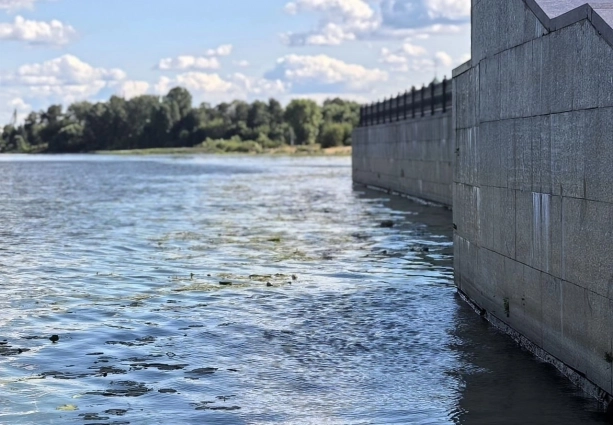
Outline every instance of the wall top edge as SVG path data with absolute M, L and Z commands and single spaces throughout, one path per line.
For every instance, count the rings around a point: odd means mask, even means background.
M 578 22 L 582 20 L 586 19 L 592 23 L 609 44 L 613 46 L 613 0 L 598 0 L 594 1 L 578 0 L 523 0 L 526 5 L 537 17 L 548 31 L 555 31 Z
M 469 59 L 468 61 L 460 65 L 454 69 L 453 69 L 452 73 L 452 77 L 455 78 L 460 75 L 468 71 L 472 66 L 472 61 Z

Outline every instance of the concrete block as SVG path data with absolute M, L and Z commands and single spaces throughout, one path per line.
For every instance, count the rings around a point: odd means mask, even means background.
M 587 294 L 585 289 L 567 281 L 562 281 L 562 329 L 563 345 L 559 356 L 562 361 L 580 372 L 585 374 L 587 369 L 587 363 L 585 357 L 585 350 L 589 343 L 588 333 L 585 331 L 588 327 L 587 316 Z
M 488 186 L 482 186 L 479 191 L 477 210 L 478 215 L 477 220 L 479 224 L 478 228 L 479 232 L 478 244 L 482 247 L 493 251 L 495 248 L 495 239 L 496 229 L 495 227 L 498 223 L 496 215 L 497 211 L 495 207 L 497 200 L 496 192 L 495 188 Z
M 585 197 L 585 188 L 584 154 L 586 115 L 586 111 L 574 111 L 569 113 L 555 114 L 551 116 L 551 153 L 552 175 L 552 194 L 581 198 Z
M 479 91 L 479 122 L 499 120 L 501 117 L 502 99 L 501 92 L 501 70 L 500 65 L 501 59 L 500 54 L 482 61 L 479 67 L 479 80 L 480 84 Z M 463 83 L 467 85 L 470 81 Z
M 504 303 L 508 307 L 507 316 L 504 320 L 513 328 L 521 333 L 538 346 L 542 346 L 543 341 L 542 324 L 542 299 L 541 272 L 526 265 L 511 259 L 505 257 L 505 274 L 507 287 L 505 291 L 508 303 Z
M 456 122 L 457 128 L 466 128 L 474 126 L 476 122 L 476 112 L 478 105 L 476 100 L 477 86 L 477 78 L 479 66 L 468 71 L 457 78 L 455 82 L 456 92 L 454 92 L 455 99 L 455 106 Z
M 589 21 L 585 20 L 578 24 L 578 30 L 579 42 L 576 47 L 577 53 L 573 55 L 575 64 L 574 82 L 572 86 L 573 90 L 573 109 L 577 110 L 597 107 L 599 102 L 599 87 L 602 76 L 602 62 L 598 55 L 601 45 L 604 41 L 597 33 L 593 26 Z
M 461 237 L 456 235 L 454 249 L 454 255 L 459 256 L 459 261 L 460 265 L 456 275 L 458 288 L 464 292 L 472 299 L 480 305 L 483 305 L 484 299 L 480 287 L 478 273 L 479 264 L 481 263 L 480 258 L 482 249 L 475 244 Z
M 554 277 L 546 273 L 541 273 L 540 277 L 542 292 L 542 319 L 543 349 L 550 353 L 561 353 L 564 349 L 565 342 L 562 330 L 562 280 Z
M 501 320 L 505 320 L 506 316 L 504 299 L 511 296 L 511 290 L 505 286 L 506 279 L 505 272 L 505 257 L 493 251 L 481 247 L 478 260 L 478 286 L 481 298 L 481 306 L 489 312 Z
M 577 24 L 552 33 L 548 35 L 549 41 L 545 71 L 544 75 L 549 76 L 545 80 L 545 95 L 543 101 L 550 103 L 552 113 L 566 112 L 572 110 L 573 106 L 573 85 L 575 78 L 575 69 L 573 61 L 568 60 L 568 56 L 563 53 L 568 52 L 575 51 L 580 39 L 580 26 Z
M 478 214 L 480 237 L 480 246 L 491 250 L 510 258 L 515 258 L 515 195 L 514 191 L 504 188 L 482 186 L 480 190 L 478 202 Z
M 500 53 L 501 85 L 501 89 L 500 94 L 502 98 L 501 105 L 501 119 L 533 116 L 536 105 L 533 103 L 537 81 L 535 81 L 536 76 L 531 73 L 533 66 L 533 52 L 532 43 L 525 43 Z
M 532 83 L 533 102 L 532 112 L 536 115 L 540 115 L 549 114 L 551 110 L 550 97 L 549 93 L 553 91 L 553 81 L 551 81 L 551 65 L 549 62 L 549 52 L 550 36 L 546 36 L 534 39 L 530 44 L 532 45 L 532 68 L 530 72 Z
M 480 188 L 463 184 L 455 183 L 453 189 L 454 196 L 453 221 L 457 228 L 456 233 L 467 240 L 477 243 L 479 239 L 479 222 L 478 205 L 480 194 Z
M 513 145 L 512 140 L 513 123 L 510 119 L 504 121 L 488 122 L 481 125 L 479 131 L 478 162 L 477 168 L 478 170 L 478 180 L 480 184 L 490 186 L 503 187 L 507 187 L 509 163 L 513 160 L 511 154 Z
M 533 193 L 528 192 L 516 191 L 516 234 L 515 238 L 516 244 L 516 259 L 520 262 L 532 267 L 538 268 L 539 264 L 535 256 L 534 247 L 534 215 L 533 208 L 534 198 Z
M 586 288 L 593 292 L 605 297 L 611 298 L 610 286 L 613 282 L 613 268 L 611 260 L 613 256 L 613 229 L 610 225 L 613 221 L 613 208 L 611 204 L 581 199 L 563 198 L 563 225 L 562 229 L 564 250 L 562 272 L 566 280 Z
M 585 116 L 585 130 L 584 137 L 587 142 L 584 146 L 585 158 L 585 198 L 590 199 L 613 203 L 613 145 L 611 142 L 611 130 L 613 127 L 613 108 L 603 108 L 591 111 L 586 111 Z
M 533 156 L 532 152 L 533 136 L 538 132 L 537 119 L 533 118 L 523 118 L 514 120 L 512 133 L 513 153 L 511 156 L 510 168 L 508 174 L 508 187 L 516 190 L 531 191 L 533 184 L 533 178 L 532 174 L 533 170 L 532 164 Z
M 588 307 L 586 311 L 587 317 L 587 334 L 588 344 L 585 348 L 586 368 L 586 377 L 608 392 L 613 394 L 612 387 L 612 364 L 607 361 L 607 353 L 613 353 L 612 338 L 613 322 L 611 300 L 587 290 L 587 303 Z
M 492 2 L 479 2 L 472 7 L 472 22 L 474 23 L 478 22 L 483 24 L 479 25 L 471 25 L 471 60 L 473 65 L 480 62 L 487 54 L 489 47 L 489 33 L 493 28 L 491 16 L 492 14 Z
M 498 210 L 498 219 L 495 225 L 495 246 L 497 251 L 503 255 L 510 258 L 515 258 L 516 254 L 515 233 L 516 226 L 515 219 L 516 214 L 515 197 L 515 191 L 508 189 L 498 189 L 499 202 L 496 206 Z
M 535 127 L 532 140 L 532 191 L 540 193 L 552 193 L 551 184 L 551 117 L 547 115 L 533 118 Z
M 597 66 L 600 71 L 600 77 L 598 80 L 599 89 L 598 90 L 598 107 L 608 107 L 613 106 L 613 47 L 599 36 L 597 43 L 597 55 L 591 60 L 598 60 L 598 65 Z

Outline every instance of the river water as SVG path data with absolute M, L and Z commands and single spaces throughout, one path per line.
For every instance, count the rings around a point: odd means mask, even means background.
M 453 285 L 451 213 L 444 209 L 424 206 L 352 186 L 350 158 L 35 156 L 0 156 L 0 424 L 604 424 L 596 403 L 580 394 L 550 366 L 540 363 L 489 326 L 458 298 Z M 391 219 L 393 228 L 381 226 Z

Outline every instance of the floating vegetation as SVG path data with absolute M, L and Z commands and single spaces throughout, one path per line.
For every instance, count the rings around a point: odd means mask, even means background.
M 71 404 L 66 404 L 64 405 L 63 405 L 56 407 L 56 410 L 61 411 L 76 411 L 80 409 L 75 405 Z

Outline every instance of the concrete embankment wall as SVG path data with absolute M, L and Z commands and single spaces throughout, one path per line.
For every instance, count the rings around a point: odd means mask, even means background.
M 452 191 L 454 144 L 452 114 L 447 112 L 423 117 L 411 118 L 401 121 L 356 128 L 352 136 L 353 180 L 356 182 L 409 195 L 447 205 L 452 204 Z
M 584 378 L 613 395 L 613 59 L 612 0 L 600 9 L 576 1 L 518 0 L 472 0 L 472 60 L 454 72 L 454 114 L 457 150 L 453 188 L 455 268 L 457 286 L 491 318 L 506 324 L 532 342 L 541 355 L 548 353 L 567 366 L 571 375 Z

